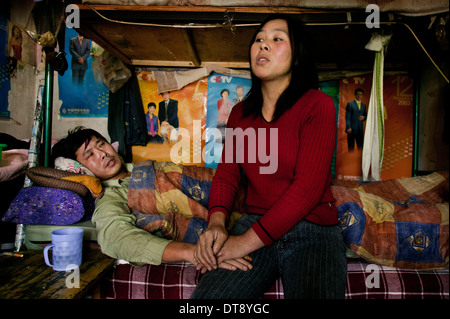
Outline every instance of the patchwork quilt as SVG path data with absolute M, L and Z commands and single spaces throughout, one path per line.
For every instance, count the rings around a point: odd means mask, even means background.
M 449 208 L 448 199 L 449 193 L 448 172 L 436 172 L 431 175 L 374 182 L 342 181 L 336 179 L 331 187 L 338 210 L 339 223 L 345 243 L 355 254 L 369 262 L 380 265 L 403 268 L 424 269 L 437 269 L 448 268 L 449 258 Z M 178 241 L 196 243 L 199 235 L 207 226 L 208 205 L 211 183 L 215 170 L 206 167 L 186 166 L 172 163 L 148 160 L 135 164 L 129 186 L 129 205 L 137 219 L 137 226 L 151 232 L 161 232 L 162 236 Z M 232 220 L 238 218 L 244 211 L 244 205 L 246 188 L 244 182 L 240 188 L 234 209 Z
M 214 169 L 203 167 L 178 165 L 171 162 L 160 162 L 147 160 L 136 164 L 131 176 L 128 194 L 129 205 L 133 213 L 137 218 L 136 226 L 151 232 L 160 231 L 164 237 L 178 241 L 196 243 L 199 235 L 207 226 L 209 194 Z
M 429 175 L 375 182 L 333 181 L 332 191 L 337 201 L 340 225 L 344 240 L 356 255 L 376 264 L 402 268 L 431 269 L 448 268 L 449 260 L 449 210 L 448 197 L 449 193 L 448 172 L 440 173 L 436 172 Z

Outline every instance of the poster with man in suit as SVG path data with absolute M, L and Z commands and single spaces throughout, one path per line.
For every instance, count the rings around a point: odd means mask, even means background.
M 366 105 L 362 102 L 362 98 L 364 95 L 364 90 L 358 87 L 355 91 L 355 99 L 347 103 L 345 117 L 345 124 L 346 122 L 345 131 L 347 135 L 348 152 L 353 151 L 355 146 L 355 142 L 359 150 L 363 148 L 364 134 L 363 127 L 363 123 L 367 117 L 367 109 Z
M 73 28 L 65 27 L 65 36 L 64 47 L 57 50 L 67 54 L 67 61 L 69 66 L 66 72 L 58 75 L 59 98 L 62 102 L 60 109 L 60 113 L 61 117 L 108 117 L 109 95 L 109 89 L 102 81 L 98 81 L 94 72 L 96 69 L 98 77 L 98 70 L 93 65 L 93 61 L 100 58 L 97 53 L 99 52 L 98 46 L 91 40 L 82 36 Z
M 161 94 L 164 100 L 159 103 L 158 117 L 160 122 L 161 128 L 160 132 L 162 137 L 167 141 L 176 142 L 178 139 L 178 130 L 179 125 L 178 110 L 178 101 L 174 99 L 170 98 L 170 92 L 163 92 Z
M 82 85 L 84 80 L 85 73 L 88 68 L 88 57 L 90 56 L 91 50 L 89 39 L 85 39 L 83 35 L 79 34 L 77 36 L 70 39 L 69 50 L 72 56 L 71 62 L 72 76 L 72 80 L 73 84 Z

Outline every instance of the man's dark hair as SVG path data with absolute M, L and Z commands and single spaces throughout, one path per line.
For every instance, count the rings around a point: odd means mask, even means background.
M 356 96 L 357 92 L 362 92 L 360 93 L 364 94 L 364 92 L 362 88 L 357 88 L 354 93 Z
M 60 140 L 53 146 L 52 151 L 52 163 L 58 157 L 63 157 L 72 159 L 76 161 L 76 152 L 83 144 L 87 146 L 93 136 L 97 137 L 97 138 L 102 140 L 107 141 L 101 134 L 94 130 L 80 126 L 68 131 L 68 135 Z

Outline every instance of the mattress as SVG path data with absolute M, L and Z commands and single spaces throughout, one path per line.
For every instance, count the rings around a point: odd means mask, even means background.
M 440 270 L 424 270 L 404 269 L 370 264 L 361 259 L 348 259 L 347 284 L 345 298 L 350 299 L 449 299 L 449 274 L 448 269 Z M 202 275 L 190 264 L 182 263 L 162 264 L 157 266 L 151 265 L 135 267 L 127 263 L 117 263 L 113 271 L 103 283 L 101 298 L 108 299 L 188 299 L 192 293 Z M 261 299 L 283 299 L 283 286 L 279 278 Z

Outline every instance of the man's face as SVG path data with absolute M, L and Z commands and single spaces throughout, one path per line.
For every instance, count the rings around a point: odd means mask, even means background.
M 87 146 L 83 143 L 75 153 L 77 161 L 79 162 L 91 171 L 95 176 L 101 180 L 107 180 L 116 176 L 122 172 L 122 162 L 119 155 L 110 144 L 105 141 L 94 136 L 92 136 Z
M 364 92 L 358 91 L 357 91 L 355 95 L 356 100 L 361 101 L 362 98 L 364 94 L 362 93 Z
M 164 92 L 162 95 L 162 96 L 164 100 L 164 101 L 168 101 L 170 98 L 170 93 L 168 92 Z

